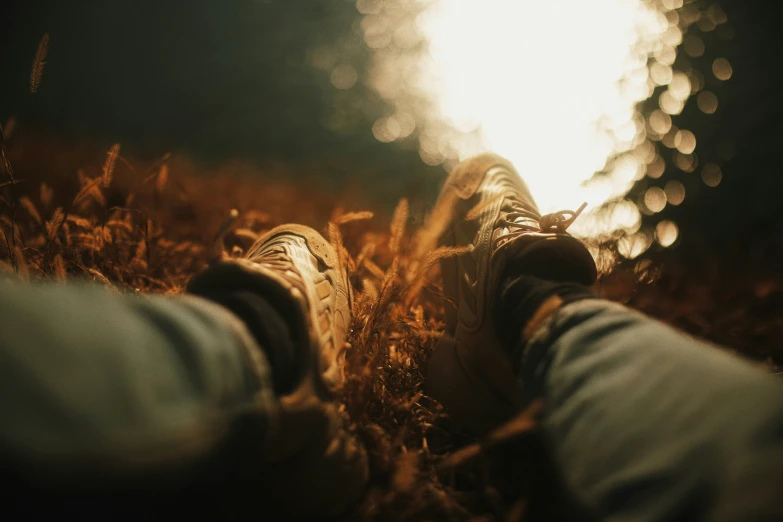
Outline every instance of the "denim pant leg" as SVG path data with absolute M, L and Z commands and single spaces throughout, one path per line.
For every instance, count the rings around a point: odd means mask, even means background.
M 5 476 L 16 472 L 30 480 L 66 486 L 107 487 L 133 477 L 142 477 L 145 484 L 166 476 L 175 482 L 192 480 L 216 452 L 225 452 L 229 440 L 237 440 L 237 432 L 251 433 L 250 444 L 263 445 L 275 404 L 265 357 L 240 320 L 218 305 L 195 297 L 121 296 L 91 285 L 18 284 L 0 280 L 0 462 L 6 469 Z M 249 455 L 244 466 L 254 466 Z
M 742 360 L 624 307 L 598 299 L 588 299 L 566 305 L 545 322 L 524 349 L 520 369 L 520 384 L 528 395 L 545 399 L 543 434 L 565 488 L 580 508 L 602 520 L 623 521 L 783 521 L 783 380 L 765 374 Z

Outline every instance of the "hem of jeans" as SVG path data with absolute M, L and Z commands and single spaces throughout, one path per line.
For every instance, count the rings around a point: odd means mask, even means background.
M 541 394 L 542 384 L 547 376 L 555 355 L 552 351 L 552 345 L 561 334 L 569 327 L 568 323 L 581 313 L 594 309 L 596 304 L 621 306 L 597 297 L 585 297 L 585 298 L 565 304 L 542 321 L 524 344 L 521 351 L 517 374 L 520 386 L 525 391 L 525 395 L 530 398 L 539 398 Z

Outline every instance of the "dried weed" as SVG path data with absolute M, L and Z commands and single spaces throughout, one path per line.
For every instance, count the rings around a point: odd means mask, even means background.
M 488 520 L 520 520 L 524 515 L 533 516 L 531 488 L 540 482 L 531 437 L 535 412 L 528 411 L 483 441 L 476 442 L 451 425 L 438 403 L 424 394 L 423 381 L 429 354 L 445 324 L 437 269 L 438 260 L 464 250 L 438 248 L 438 238 L 445 232 L 452 206 L 447 197 L 419 229 L 409 230 L 409 202 L 401 200 L 391 219 L 365 211 L 343 213 L 330 195 L 302 184 L 294 186 L 246 175 L 246 166 L 229 166 L 211 176 L 203 176 L 192 163 L 167 155 L 145 168 L 119 156 L 119 144 L 112 147 L 102 165 L 83 165 L 76 175 L 52 176 L 41 158 L 70 157 L 70 150 L 51 143 L 35 144 L 48 153 L 31 153 L 19 168 L 29 175 L 26 185 L 6 185 L 0 203 L 0 272 L 15 272 L 20 279 L 63 281 L 76 278 L 93 282 L 117 293 L 152 292 L 170 294 L 180 292 L 188 279 L 216 254 L 212 239 L 220 235 L 231 252 L 242 253 L 264 232 L 283 222 L 298 222 L 316 226 L 328 220 L 324 233 L 337 250 L 340 264 L 349 270 L 356 292 L 354 319 L 346 361 L 347 380 L 341 395 L 346 412 L 370 452 L 372 475 L 370 491 L 349 518 L 359 520 L 462 520 L 480 516 Z M 709 318 L 720 316 L 728 335 L 715 339 L 737 347 L 754 338 L 757 346 L 783 332 L 779 318 L 762 323 L 738 312 L 732 300 L 716 300 L 725 308 L 709 310 L 722 272 L 716 268 L 698 284 L 684 284 L 689 275 L 628 270 L 607 277 L 598 288 L 607 296 L 622 300 L 704 336 L 716 333 Z M 783 287 L 778 276 L 768 274 L 749 287 L 765 305 L 757 311 L 778 318 Z M 9 180 L 14 181 L 5 144 L 0 143 Z M 128 167 L 115 172 L 116 161 Z M 14 214 L 17 203 L 26 213 Z M 756 355 L 779 357 L 768 351 Z

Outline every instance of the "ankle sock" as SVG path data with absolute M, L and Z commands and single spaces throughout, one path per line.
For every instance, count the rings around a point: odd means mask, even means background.
M 271 367 L 271 371 L 275 392 L 279 395 L 284 395 L 292 390 L 297 383 L 299 372 L 298 350 L 291 331 L 288 325 L 278 310 L 265 298 L 261 295 L 250 291 L 235 291 L 229 293 L 210 296 L 210 299 L 227 308 L 243 321 L 263 351 Z
M 590 289 L 580 284 L 566 281 L 551 281 L 528 275 L 513 275 L 505 278 L 499 289 L 496 304 L 496 310 L 495 323 L 498 336 L 504 349 L 509 356 L 515 359 L 520 346 L 524 342 L 522 334 L 526 327 L 545 303 L 553 297 L 559 298 L 560 306 L 579 300 L 597 297 Z

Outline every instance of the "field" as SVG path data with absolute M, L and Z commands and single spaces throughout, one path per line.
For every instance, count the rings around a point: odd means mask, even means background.
M 155 161 L 140 161 L 125 153 L 119 144 L 108 147 L 16 133 L 6 125 L 0 200 L 0 271 L 11 277 L 60 283 L 73 279 L 86 280 L 117 293 L 179 294 L 190 277 L 218 255 L 240 256 L 258 235 L 280 223 L 299 222 L 318 228 L 342 252 L 357 293 L 347 372 L 349 376 L 342 396 L 349 419 L 371 452 L 372 486 L 364 501 L 349 518 L 387 520 L 444 519 L 517 520 L 551 515 L 557 505 L 547 484 L 548 468 L 536 444 L 534 411 L 520 416 L 498 437 L 478 443 L 452 425 L 438 404 L 424 394 L 422 380 L 429 353 L 443 326 L 443 314 L 436 258 L 450 253 L 435 250 L 432 231 L 424 226 L 428 201 L 401 200 L 393 213 L 377 212 L 378 205 L 358 189 L 334 194 L 322 186 L 316 170 L 303 175 L 299 166 L 256 167 L 239 163 L 208 167 L 179 155 L 166 155 Z M 783 347 L 775 344 L 783 335 L 783 278 L 771 267 L 733 257 L 665 261 L 654 257 L 646 263 L 620 263 L 604 273 L 596 288 L 600 294 L 646 312 L 696 335 L 740 351 L 779 374 L 783 359 Z M 227 220 L 231 208 L 240 211 L 235 222 Z M 225 237 L 216 242 L 219 232 L 229 224 Z

